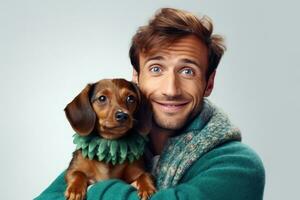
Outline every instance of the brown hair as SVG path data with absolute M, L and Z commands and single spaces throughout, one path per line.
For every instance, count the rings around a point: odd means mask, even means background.
M 213 30 L 213 25 L 211 19 L 206 16 L 199 18 L 191 13 L 186 11 L 170 8 L 163 8 L 158 10 L 153 19 L 149 21 L 148 25 L 139 27 L 136 33 L 133 37 L 131 46 L 129 52 L 131 63 L 138 74 L 139 72 L 139 57 L 140 53 L 147 53 L 152 50 L 159 47 L 164 47 L 170 45 L 177 40 L 185 36 L 190 35 L 194 35 L 204 42 L 208 48 L 208 64 L 207 77 L 216 69 L 223 54 L 226 49 L 225 44 L 224 46 L 223 38 L 219 35 L 212 34 Z

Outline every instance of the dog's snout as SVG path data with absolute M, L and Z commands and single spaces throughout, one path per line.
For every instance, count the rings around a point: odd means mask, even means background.
M 128 115 L 128 114 L 121 111 L 117 111 L 115 115 L 115 119 L 119 122 L 123 122 L 127 120 L 129 116 Z

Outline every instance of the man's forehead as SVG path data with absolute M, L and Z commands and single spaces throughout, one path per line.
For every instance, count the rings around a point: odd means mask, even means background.
M 164 57 L 169 55 L 175 52 L 179 55 L 184 55 L 197 58 L 207 58 L 208 56 L 208 47 L 199 39 L 195 36 L 191 35 L 192 36 L 186 36 L 177 40 L 172 43 L 162 44 L 158 44 L 154 46 L 150 49 L 141 51 L 140 56 L 141 57 L 148 59 L 155 59 L 159 60 L 164 59 Z

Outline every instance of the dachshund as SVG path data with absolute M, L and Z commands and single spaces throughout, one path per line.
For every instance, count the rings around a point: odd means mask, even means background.
M 130 134 L 135 130 L 139 133 L 146 134 L 150 131 L 152 117 L 151 110 L 151 106 L 135 84 L 124 79 L 104 79 L 92 84 L 88 84 L 64 109 L 67 118 L 74 131 L 80 136 L 89 136 L 93 134 L 105 139 L 110 140 L 118 139 Z M 110 162 L 105 162 L 83 156 L 82 148 L 73 152 L 73 157 L 67 170 L 65 176 L 67 187 L 65 194 L 66 199 L 71 200 L 80 200 L 84 199 L 87 192 L 87 187 L 93 183 L 111 178 L 117 178 L 133 185 L 138 190 L 138 194 L 141 199 L 147 199 L 156 191 L 152 177 L 144 168 L 144 162 L 143 157 L 132 162 L 126 161 L 120 164 L 118 163 L 114 165 Z

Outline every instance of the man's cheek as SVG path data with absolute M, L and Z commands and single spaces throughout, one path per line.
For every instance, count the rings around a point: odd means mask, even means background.
M 149 98 L 149 97 L 152 92 L 153 90 L 154 92 L 157 84 L 153 83 L 153 81 L 145 79 L 144 80 L 140 82 L 139 86 L 144 95 L 148 98 Z

